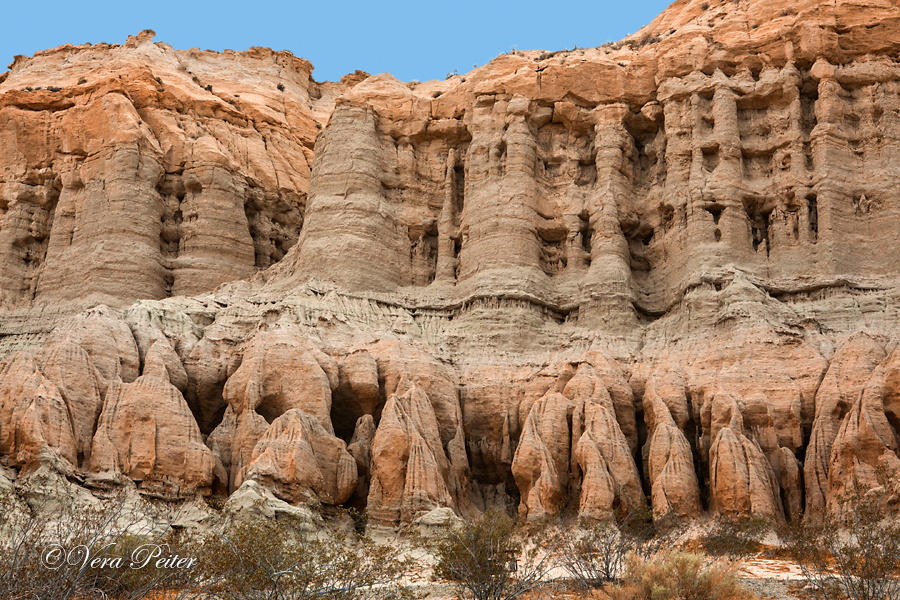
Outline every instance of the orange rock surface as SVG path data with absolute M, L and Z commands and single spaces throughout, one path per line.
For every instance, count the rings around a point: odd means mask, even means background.
M 895 195 L 900 182 L 900 5 L 880 0 L 778 3 L 767 0 L 678 0 L 648 26 L 620 42 L 590 49 L 512 52 L 466 74 L 422 83 L 356 72 L 335 83 L 314 82 L 310 63 L 284 52 L 176 51 L 144 32 L 121 45 L 66 46 L 17 59 L 0 78 L 0 456 L 23 478 L 45 463 L 91 485 L 111 485 L 127 476 L 143 487 L 169 485 L 206 494 L 230 494 L 250 479 L 292 503 L 353 504 L 381 525 L 397 526 L 444 507 L 464 515 L 500 504 L 532 520 L 572 511 L 592 520 L 650 501 L 655 512 L 820 520 L 842 508 L 835 500 L 854 479 L 871 486 L 898 486 L 900 465 L 900 208 Z

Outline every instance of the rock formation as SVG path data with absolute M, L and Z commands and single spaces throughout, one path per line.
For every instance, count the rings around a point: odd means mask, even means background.
M 432 522 L 500 505 L 533 520 L 570 510 L 595 520 L 651 502 L 654 512 L 820 520 L 837 511 L 846 485 L 897 485 L 900 462 L 899 247 L 900 65 L 896 60 L 900 7 L 878 0 L 780 3 L 767 0 L 678 0 L 643 30 L 613 45 L 559 52 L 514 51 L 464 75 L 419 84 L 356 71 L 336 83 L 316 83 L 309 63 L 284 52 L 176 51 L 144 32 L 121 45 L 67 46 L 16 59 L 0 81 L 0 457 L 22 478 L 45 466 L 99 487 L 131 478 L 149 492 L 161 485 L 219 495 L 263 487 L 292 504 L 347 504 L 367 511 L 371 522 L 388 526 Z

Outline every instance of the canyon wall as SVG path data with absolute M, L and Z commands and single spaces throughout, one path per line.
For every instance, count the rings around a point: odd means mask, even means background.
M 583 50 L 513 52 L 469 73 L 418 84 L 356 72 L 335 83 L 316 83 L 307 61 L 265 49 L 220 53 L 173 50 L 145 31 L 122 46 L 67 46 L 17 60 L 0 80 L 0 452 L 7 477 L 25 477 L 46 464 L 93 488 L 135 481 L 147 493 L 230 494 L 251 480 L 290 502 L 364 508 L 371 522 L 389 526 L 412 523 L 438 508 L 465 514 L 502 504 L 531 520 L 572 512 L 593 520 L 650 503 L 656 516 L 712 514 L 819 520 L 841 510 L 840 495 L 855 482 L 900 490 L 900 359 L 898 352 L 900 190 L 900 3 L 880 1 L 778 4 L 766 0 L 678 1 L 644 29 L 618 43 Z

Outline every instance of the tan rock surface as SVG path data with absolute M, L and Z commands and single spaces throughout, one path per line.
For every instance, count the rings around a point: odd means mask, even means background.
M 118 472 L 151 488 L 157 484 L 184 486 L 201 490 L 211 486 L 215 464 L 213 454 L 203 443 L 199 429 L 182 395 L 169 381 L 162 351 L 155 351 L 155 343 L 145 362 L 144 374 L 132 383 L 112 382 L 108 388 L 94 438 L 90 466 L 91 472 L 113 480 Z
M 44 377 L 36 365 L 33 357 L 26 353 L 20 353 L 11 361 L 0 366 L 0 443 L 0 452 L 9 458 L 11 463 L 28 471 L 38 468 L 43 453 L 48 450 L 68 463 L 68 469 L 77 464 L 76 441 L 66 404 L 56 386 Z
M 683 415 L 686 421 L 686 399 L 682 379 L 675 373 L 660 373 L 658 382 L 654 373 L 644 390 L 643 405 L 644 414 L 648 429 L 648 443 L 644 446 L 646 474 L 651 486 L 651 500 L 655 515 L 662 516 L 672 512 L 682 517 L 700 513 L 702 509 L 699 486 L 693 463 L 694 454 L 687 439 L 673 417 L 671 407 L 675 407 L 676 414 Z
M 319 420 L 298 409 L 290 409 L 275 420 L 256 444 L 248 470 L 247 478 L 263 482 L 274 487 L 276 495 L 292 502 L 310 501 L 310 495 L 325 504 L 340 505 L 349 499 L 357 485 L 356 459 L 348 452 L 345 442 L 336 438 L 322 426 Z
M 836 511 L 841 509 L 841 496 L 852 493 L 853 486 L 857 483 L 871 488 L 883 486 L 900 471 L 900 439 L 897 434 L 896 412 L 891 411 L 892 422 L 886 409 L 885 398 L 896 397 L 896 389 L 887 388 L 887 380 L 896 381 L 896 372 L 900 365 L 900 356 L 895 349 L 888 358 L 872 372 L 864 388 L 843 420 L 834 440 L 828 476 L 827 511 Z
M 599 519 L 618 502 L 633 507 L 649 491 L 655 512 L 822 517 L 853 476 L 872 484 L 899 463 L 900 378 L 895 349 L 900 338 L 898 156 L 900 89 L 896 56 L 900 6 L 876 0 L 794 3 L 677 1 L 644 29 L 620 42 L 588 50 L 510 52 L 467 74 L 419 84 L 356 72 L 337 83 L 316 83 L 305 60 L 263 49 L 235 52 L 176 51 L 144 32 L 120 46 L 66 46 L 18 59 L 0 81 L 0 450 L 11 466 L 116 472 L 142 480 L 151 473 L 225 494 L 239 489 L 251 471 L 288 497 L 305 488 L 321 502 L 347 501 L 387 525 L 502 505 L 537 519 L 569 508 Z M 331 457 L 315 462 L 322 479 L 290 462 L 304 444 Z M 356 489 L 332 465 L 357 468 Z M 199 457 L 186 468 L 178 457 L 186 450 Z
M 570 427 L 569 422 L 575 404 L 560 392 L 549 392 L 532 406 L 525 421 L 511 468 L 522 499 L 519 509 L 520 516 L 537 519 L 555 516 L 565 504 L 570 473 Z
M 441 443 L 438 423 L 432 403 L 422 388 L 415 384 L 409 386 L 403 381 L 400 389 L 408 388 L 399 395 L 394 395 L 388 400 L 372 442 L 371 453 L 371 477 L 367 508 L 370 517 L 380 524 L 389 525 L 412 522 L 417 517 L 439 507 L 457 508 L 456 499 L 451 496 L 452 480 L 455 476 Z
M 820 522 L 825 515 L 826 501 L 829 485 L 828 480 L 831 463 L 833 444 L 844 419 L 857 402 L 871 373 L 886 356 L 881 345 L 869 335 L 858 334 L 845 341 L 834 355 L 816 396 L 816 416 L 806 453 L 804 472 L 806 487 L 806 514 L 809 521 Z
M 579 515 L 584 518 L 598 520 L 614 517 L 613 511 L 616 507 L 627 513 L 645 505 L 640 478 L 629 444 L 616 419 L 616 413 L 611 396 L 593 366 L 588 363 L 582 363 L 571 380 L 566 385 L 563 393 L 577 402 L 572 418 L 573 466 L 571 470 L 577 479 L 582 474 L 580 485 Z
M 731 517 L 754 515 L 772 519 L 784 519 L 784 507 L 779 498 L 779 483 L 758 441 L 744 435 L 744 421 L 736 397 L 727 393 L 718 393 L 714 402 L 714 410 L 720 412 L 723 423 L 715 436 L 710 452 L 710 482 L 712 503 L 720 514 Z
M 28 58 L 18 57 L 0 88 L 0 140 L 3 189 L 0 255 L 4 257 L 0 295 L 6 307 L 34 304 L 61 306 L 107 303 L 120 306 L 136 299 L 207 291 L 224 282 L 250 276 L 280 259 L 296 240 L 302 224 L 314 141 L 327 116 L 317 104 L 332 104 L 334 83 L 324 87 L 310 80 L 311 64 L 288 53 L 256 48 L 243 52 L 176 51 L 164 44 L 153 44 L 153 32 L 144 32 L 124 45 L 66 46 Z

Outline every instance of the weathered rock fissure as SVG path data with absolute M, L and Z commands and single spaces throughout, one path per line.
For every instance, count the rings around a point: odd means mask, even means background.
M 534 520 L 572 511 L 592 520 L 650 503 L 654 512 L 824 520 L 849 481 L 900 487 L 900 387 L 897 212 L 900 71 L 891 34 L 900 18 L 895 5 L 802 2 L 789 12 L 764 0 L 706 4 L 683 0 L 622 43 L 568 52 L 513 52 L 463 76 L 409 85 L 386 75 L 350 74 L 337 83 L 315 83 L 310 64 L 287 53 L 175 51 L 145 32 L 121 46 L 68 46 L 17 60 L 0 80 L 0 459 L 23 477 L 45 464 L 99 488 L 130 478 L 149 494 L 167 488 L 228 495 L 250 480 L 291 502 L 365 508 L 371 523 L 407 524 L 440 507 L 464 514 L 499 504 Z

